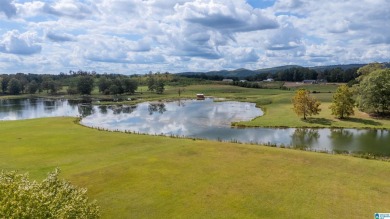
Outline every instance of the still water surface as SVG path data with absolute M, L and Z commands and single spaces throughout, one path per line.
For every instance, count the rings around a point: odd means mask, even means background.
M 11 120 L 58 116 L 83 116 L 81 124 L 92 127 L 98 127 L 111 130 L 128 131 L 152 134 L 174 135 L 227 141 L 236 140 L 241 142 L 266 143 L 280 145 L 299 147 L 309 150 L 314 150 L 373 153 L 384 155 L 390 155 L 390 130 L 327 129 L 302 129 L 290 128 L 286 129 L 270 128 L 248 128 L 242 129 L 230 127 L 231 122 L 249 120 L 264 114 L 253 103 L 230 102 L 214 102 L 211 98 L 201 101 L 191 100 L 168 102 L 141 103 L 136 106 L 95 106 L 64 100 L 25 99 L 23 100 L 0 100 L 0 120 Z

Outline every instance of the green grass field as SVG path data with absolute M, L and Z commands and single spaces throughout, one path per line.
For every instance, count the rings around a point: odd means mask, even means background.
M 29 120 L 0 122 L 0 169 L 28 172 L 33 179 L 39 180 L 56 167 L 63 169 L 61 176 L 75 184 L 89 189 L 88 196 L 97 200 L 101 208 L 103 218 L 296 218 L 373 218 L 374 212 L 388 212 L 390 204 L 390 163 L 338 155 L 333 155 L 267 147 L 184 139 L 176 139 L 165 137 L 116 133 L 94 130 L 74 123 L 74 118 L 48 118 Z

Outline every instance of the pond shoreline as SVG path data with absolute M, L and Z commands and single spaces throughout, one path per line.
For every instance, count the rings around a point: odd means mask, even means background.
M 179 139 L 186 139 L 196 141 L 203 141 L 222 142 L 235 144 L 246 145 L 252 145 L 259 146 L 294 150 L 303 151 L 315 153 L 323 153 L 331 155 L 339 155 L 360 158 L 370 160 L 375 160 L 387 162 L 390 162 L 390 156 L 369 153 L 359 152 L 338 151 L 320 150 L 307 150 L 301 147 L 290 145 L 281 145 L 279 146 L 275 144 L 266 143 L 246 142 L 242 142 L 235 140 L 216 140 L 197 137 L 181 136 L 175 135 L 157 134 L 153 134 L 143 133 L 132 131 L 112 130 L 104 128 L 88 126 L 81 123 L 82 117 L 78 117 L 74 119 L 74 123 L 83 127 L 95 130 L 107 132 L 121 133 L 125 134 L 136 135 L 144 135 L 160 137 Z
M 137 97 L 131 100 L 126 99 L 126 97 L 120 97 L 120 100 L 115 101 L 115 97 L 104 97 L 103 99 L 101 95 L 52 95 L 49 94 L 45 95 L 36 95 L 23 94 L 25 95 L 7 96 L 0 96 L 0 100 L 21 99 L 40 98 L 54 100 L 61 100 L 81 101 L 85 100 L 90 101 L 91 106 L 135 106 L 142 103 L 149 102 L 172 102 L 177 101 L 196 100 L 196 98 L 185 97 L 179 98 L 181 97 L 173 98 L 172 97 L 166 98 L 159 98 L 143 99 Z M 383 127 L 361 126 L 347 126 L 319 125 L 262 125 L 244 124 L 249 121 L 240 121 L 236 122 L 232 122 L 231 125 L 232 128 L 278 128 L 282 129 L 295 128 L 311 128 L 320 129 L 324 128 L 335 129 L 346 129 L 369 130 L 390 130 L 390 127 Z M 210 98 L 214 100 L 214 102 L 222 102 L 233 101 L 251 103 L 255 104 L 256 108 L 260 109 L 263 113 L 263 115 L 253 118 L 250 122 L 260 117 L 267 117 L 268 107 L 262 106 L 254 101 L 249 100 L 245 100 L 234 98 L 229 98 L 210 96 L 205 97 Z M 371 119 L 383 119 L 381 118 L 376 118 L 368 117 Z M 344 120 L 342 121 L 349 122 L 348 120 Z M 311 119 L 309 117 L 308 121 Z

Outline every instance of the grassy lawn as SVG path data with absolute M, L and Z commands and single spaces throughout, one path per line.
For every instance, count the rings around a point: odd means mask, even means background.
M 164 137 L 105 132 L 83 127 L 73 122 L 74 118 L 48 118 L 41 119 L 6 122 L 0 122 L 0 169 L 29 172 L 33 179 L 41 179 L 57 166 L 63 170 L 61 176 L 80 186 L 89 188 L 89 197 L 96 199 L 101 207 L 103 218 L 288 218 L 346 218 L 372 218 L 375 212 L 388 212 L 390 204 L 390 163 L 386 162 L 342 156 L 267 147 L 184 139 L 175 139 Z

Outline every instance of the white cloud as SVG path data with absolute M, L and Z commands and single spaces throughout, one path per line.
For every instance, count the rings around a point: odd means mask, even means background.
M 74 36 L 70 35 L 71 34 L 61 33 L 56 33 L 51 31 L 46 34 L 46 36 L 47 38 L 55 42 L 62 42 L 73 41 L 75 40 Z
M 12 30 L 3 35 L 2 39 L 0 42 L 0 52 L 7 53 L 22 55 L 31 55 L 40 52 L 42 48 L 40 44 L 38 43 L 39 39 L 37 38 L 37 34 L 34 32 L 26 32 L 21 34 L 16 30 Z
M 266 17 L 257 9 L 252 9 L 249 5 L 242 1 L 233 1 L 229 0 L 225 1 L 214 0 L 216 1 L 195 0 L 197 1 L 184 3 L 183 5 L 176 5 L 175 9 L 177 13 L 177 18 L 192 23 L 218 30 L 219 31 L 242 32 L 278 28 L 278 23 L 274 20 Z
M 279 29 L 269 36 L 265 43 L 265 46 L 267 50 L 289 50 L 297 48 L 301 46 L 302 46 L 302 36 L 301 32 L 289 24 L 288 24 L 280 29 Z
M 253 8 L 244 0 L 63 0 L 0 0 L 0 65 L 3 71 L 16 72 L 15 68 L 26 69 L 30 72 L 47 72 L 56 73 L 73 69 L 82 69 L 118 73 L 158 71 L 166 72 L 219 70 L 225 68 L 259 68 L 290 64 L 305 65 L 303 66 L 349 63 L 365 63 L 373 61 L 390 61 L 390 9 L 388 0 L 363 0 L 358 2 L 354 0 L 343 1 L 335 0 L 324 1 L 300 0 L 275 0 L 274 5 L 263 9 Z
M 54 3 L 45 3 L 42 10 L 46 13 L 61 17 L 67 17 L 77 19 L 84 19 L 89 17 L 93 12 L 93 8 L 92 6 L 76 0 L 60 0 Z

